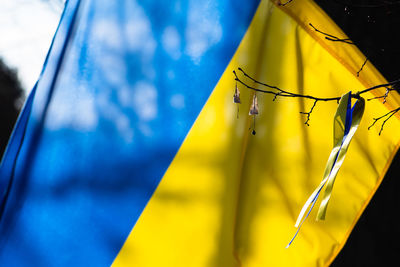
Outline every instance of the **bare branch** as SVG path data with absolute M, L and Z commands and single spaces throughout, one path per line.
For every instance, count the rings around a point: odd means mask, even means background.
M 277 93 L 274 97 L 272 101 L 275 101 L 276 100 L 278 96 L 280 96 L 281 93 L 279 93 L 281 92 Z
M 279 0 L 277 2 L 277 4 L 280 6 L 284 6 L 292 2 L 294 0 L 289 0 L 284 3 L 280 3 L 282 2 Z
M 342 42 L 348 44 L 355 45 L 355 43 L 354 43 L 348 39 L 346 38 L 347 39 L 342 39 L 335 37 L 337 38 L 332 38 L 327 36 L 324 38 L 330 41 L 337 42 Z
M 382 103 L 384 104 L 386 103 L 386 99 L 390 91 L 390 89 L 388 88 L 386 88 L 386 91 L 384 95 L 368 99 L 367 100 L 367 101 L 371 101 L 371 100 L 383 98 L 384 99 Z
M 399 111 L 400 111 L 400 107 L 399 107 L 395 109 L 390 111 L 387 113 L 377 118 L 373 118 L 374 122 L 368 127 L 368 130 L 370 130 L 370 128 L 374 126 L 377 121 L 384 119 L 379 132 L 379 134 L 380 136 L 383 130 L 384 126 L 389 119 Z M 385 119 L 383 118 L 387 118 Z
M 315 100 L 309 112 L 300 112 L 300 114 L 303 114 L 307 116 L 307 118 L 304 124 L 308 125 L 306 126 L 310 126 L 309 123 L 311 114 L 313 111 L 318 101 L 319 100 Z
M 387 88 L 388 87 L 398 85 L 396 84 L 400 83 L 400 79 L 398 79 L 391 82 L 383 84 L 380 84 L 366 89 L 358 92 L 357 91 L 356 95 L 360 95 L 365 93 L 379 88 L 386 87 L 388 91 L 396 91 L 396 89 L 392 87 L 393 88 Z
M 343 5 L 352 7 L 357 8 L 372 8 L 387 7 L 393 5 L 399 5 L 400 3 L 400 1 L 390 2 L 392 1 L 382 1 L 381 0 L 382 4 L 354 4 L 350 2 L 347 2 L 336 0 L 333 1 Z
M 235 81 L 237 81 L 249 89 L 260 92 L 269 94 L 276 95 L 283 97 L 296 97 L 303 98 L 320 101 L 335 101 L 333 100 L 339 101 L 341 97 L 332 97 L 328 98 L 316 97 L 309 95 L 300 94 L 289 92 L 291 91 L 284 90 L 276 86 L 273 86 L 259 81 L 250 76 L 242 69 L 238 67 L 238 70 L 242 72 L 244 76 L 248 78 L 254 82 L 260 85 L 273 89 L 277 90 L 278 92 L 256 88 L 248 85 L 244 82 L 238 77 L 236 72 L 234 70 L 233 72 L 235 76 Z M 400 78 L 391 82 L 386 83 L 377 85 L 357 92 L 351 95 L 352 99 L 353 98 L 359 99 L 361 94 L 362 94 L 381 88 L 386 87 L 386 90 L 391 91 L 396 91 L 396 88 L 393 86 L 400 84 Z
M 279 97 L 300 98 L 309 99 L 314 101 L 312 106 L 309 112 L 299 112 L 307 117 L 305 123 L 308 127 L 309 125 L 310 118 L 318 101 L 337 101 L 338 104 L 341 97 L 333 97 L 327 98 L 317 97 L 310 95 L 300 94 L 294 93 L 266 83 L 257 80 L 249 75 L 242 69 L 238 68 L 239 71 L 242 72 L 243 76 L 258 85 L 266 87 L 273 90 L 266 90 L 257 88 L 249 85 L 238 77 L 236 71 L 232 71 L 235 76 L 235 80 L 243 85 L 249 89 L 254 91 L 273 95 L 273 102 Z M 375 99 L 383 98 L 383 104 L 385 103 L 388 95 L 390 91 L 396 91 L 397 86 L 400 82 L 400 78 L 396 80 L 388 83 L 376 85 L 358 92 L 351 94 L 351 98 L 360 99 L 360 95 L 386 86 L 386 91 L 384 95 L 368 99 L 368 101 Z M 377 121 L 384 119 L 379 134 L 380 135 L 383 130 L 384 126 L 389 119 L 400 110 L 400 107 L 399 107 L 378 118 L 374 118 L 374 122 L 367 128 L 369 129 L 376 124 Z M 255 117 L 254 119 L 254 125 L 255 123 Z M 255 124 L 253 130 L 255 129 Z
M 341 42 L 354 45 L 356 44 L 349 39 L 350 38 L 344 38 L 346 39 L 339 38 L 335 36 L 321 31 L 315 27 L 310 23 L 309 24 L 315 31 L 324 35 L 325 35 L 325 39 L 336 42 Z
M 296 97 L 310 99 L 320 101 L 335 101 L 340 100 L 341 97 L 325 98 L 316 97 L 309 95 L 299 94 L 290 92 L 282 89 L 276 86 L 273 86 L 259 81 L 255 79 L 250 76 L 240 68 L 237 69 L 242 72 L 244 76 L 248 78 L 254 82 L 260 85 L 273 89 L 277 90 L 276 91 L 264 90 L 247 85 L 247 84 L 240 79 L 237 75 L 235 71 L 233 71 L 233 72 L 235 76 L 235 80 L 245 86 L 249 89 L 260 92 L 268 94 L 271 94 L 275 96 L 286 97 Z
M 359 70 L 358 72 L 357 70 L 357 77 L 359 77 L 359 73 L 362 71 L 368 60 L 368 58 L 367 57 Z

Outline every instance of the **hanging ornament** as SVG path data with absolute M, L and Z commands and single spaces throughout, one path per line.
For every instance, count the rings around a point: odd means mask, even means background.
M 237 81 L 235 87 L 235 92 L 233 98 L 233 102 L 237 104 L 237 118 L 239 118 L 239 104 L 241 103 L 240 96 L 240 92 L 238 88 Z
M 254 94 L 252 104 L 249 111 L 249 115 L 253 115 L 253 127 L 252 134 L 255 135 L 256 133 L 255 129 L 256 119 L 256 115 L 260 114 L 259 113 L 258 102 L 257 97 L 255 92 Z
M 235 92 L 233 98 L 233 102 L 239 104 L 241 103 L 240 96 L 240 92 L 237 85 L 237 83 L 236 81 Z
M 258 102 L 257 97 L 255 92 L 253 99 L 252 104 L 249 111 L 249 115 L 258 115 L 259 113 Z

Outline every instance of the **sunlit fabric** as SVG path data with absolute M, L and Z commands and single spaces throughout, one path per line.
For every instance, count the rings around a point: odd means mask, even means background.
M 255 94 L 239 84 L 240 95 L 239 118 L 237 118 L 237 104 L 233 103 L 236 89 L 233 71 L 240 67 L 257 79 L 290 91 L 322 97 L 339 97 L 351 90 L 355 92 L 386 81 L 369 62 L 357 78 L 357 72 L 365 59 L 357 47 L 328 41 L 309 26 L 310 21 L 321 29 L 340 38 L 347 38 L 313 1 L 295 1 L 283 7 L 276 7 L 272 1 L 262 1 L 240 45 L 161 181 L 115 260 L 112 266 L 269 266 L 273 267 L 302 266 L 329 266 L 344 245 L 355 224 L 379 185 L 398 148 L 400 139 L 400 121 L 395 117 L 379 137 L 379 127 L 368 129 L 374 118 L 400 105 L 400 97 L 393 93 L 385 106 L 379 101 L 367 101 L 364 115 L 338 174 L 324 221 L 315 221 L 317 209 L 313 210 L 289 249 L 284 249 L 297 230 L 294 225 L 304 203 L 323 179 L 324 170 L 332 148 L 333 127 L 332 122 L 338 106 L 336 102 L 318 102 L 312 114 L 309 127 L 305 125 L 306 117 L 298 112 L 309 111 L 314 102 L 303 99 L 277 97 L 273 102 L 273 96 L 257 93 L 258 111 L 255 128 L 257 134 L 252 136 L 253 116 L 248 116 Z M 373 98 L 374 94 L 364 94 L 365 99 Z M 251 86 L 257 85 L 240 75 Z M 386 93 L 384 88 L 374 96 Z
M 110 266 L 175 155 L 196 118 L 235 52 L 254 14 L 259 1 L 210 1 L 202 0 L 180 1 L 149 1 L 69 0 L 41 76 L 25 107 L 1 165 L 0 189 L 1 195 L 0 266 Z
M 400 120 L 394 117 L 386 127 L 391 128 L 378 136 L 379 127 L 367 130 L 373 119 L 400 105 L 400 97 L 394 94 L 383 104 L 379 101 L 367 101 L 364 115 L 336 179 L 325 221 L 316 223 L 313 210 L 290 248 L 284 249 L 296 231 L 293 226 L 304 202 L 320 182 L 332 145 L 332 122 L 337 106 L 337 102 L 317 103 L 307 127 L 304 113 L 314 104 L 306 99 L 276 97 L 254 92 L 235 82 L 232 71 L 240 67 L 256 79 L 298 93 L 335 98 L 351 90 L 355 92 L 386 81 L 370 62 L 356 75 L 365 58 L 355 46 L 331 42 L 309 27 L 308 23 L 341 38 L 347 38 L 316 4 L 309 0 L 293 1 L 285 6 L 276 6 L 275 1 L 200 0 L 150 1 L 69 0 L 43 71 L 23 110 L 0 168 L 0 266 L 11 266 L 208 266 L 328 266 L 340 251 L 361 214 L 381 182 L 400 143 Z M 366 99 L 384 94 L 383 90 L 363 95 Z M 257 86 L 245 77 L 239 76 L 252 86 Z

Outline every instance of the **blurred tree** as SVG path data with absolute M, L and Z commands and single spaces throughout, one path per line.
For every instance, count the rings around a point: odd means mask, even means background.
M 24 99 L 23 91 L 20 83 L 17 77 L 16 71 L 9 68 L 5 65 L 0 57 L 0 154 L 2 157 L 14 125 L 16 121 L 21 107 Z

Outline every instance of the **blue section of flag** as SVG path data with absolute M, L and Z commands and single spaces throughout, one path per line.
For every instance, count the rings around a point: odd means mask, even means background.
M 107 266 L 111 264 L 166 170 L 235 51 L 247 28 L 258 4 L 257 0 L 245 2 L 236 0 L 145 1 L 69 0 L 43 71 L 38 83 L 31 107 L 27 104 L 16 128 L 0 170 L 1 215 L 0 228 L 0 266 Z

